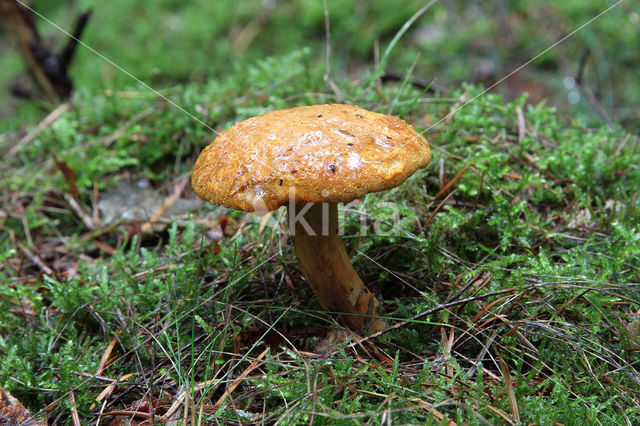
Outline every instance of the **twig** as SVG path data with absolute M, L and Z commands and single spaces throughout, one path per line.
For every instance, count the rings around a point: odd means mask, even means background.
M 32 252 L 20 242 L 17 243 L 19 249 L 23 252 L 23 254 L 29 258 L 33 262 L 46 274 L 50 276 L 54 275 L 54 271 L 45 264 L 37 255 Z
M 267 348 L 259 355 L 256 358 L 249 366 L 248 368 L 243 371 L 237 379 L 231 384 L 220 398 L 216 402 L 213 407 L 214 412 L 223 404 L 225 400 L 235 389 L 248 375 L 252 370 L 256 368 L 262 359 L 268 352 L 270 348 Z
M 475 198 L 473 205 L 473 210 L 476 210 L 478 206 L 478 202 L 481 195 L 485 178 L 485 171 L 483 168 L 481 175 L 481 181 L 479 187 L 478 192 Z
M 512 419 L 511 419 L 503 412 L 497 408 L 489 404 L 486 404 L 485 407 L 497 414 L 509 424 L 511 425 L 515 425 L 515 424 Z
M 71 402 L 71 413 L 74 426 L 81 426 L 81 425 L 77 409 L 75 397 L 71 384 L 69 384 L 69 394 Z
M 188 178 L 184 178 L 180 183 L 175 186 L 174 190 L 174 194 L 165 201 L 162 205 L 147 222 L 142 225 L 140 229 L 142 233 L 147 232 L 153 225 L 166 211 L 170 207 L 179 199 L 182 193 L 186 187 L 189 180 Z
M 530 136 L 534 138 L 538 138 L 543 145 L 548 148 L 554 149 L 558 149 L 558 145 L 538 130 L 531 124 L 525 121 L 525 123 L 528 129 Z M 535 161 L 529 159 L 529 163 L 534 167 L 538 168 Z
M 73 105 L 71 102 L 67 102 L 58 106 L 52 111 L 39 123 L 37 127 L 22 138 L 9 149 L 5 155 L 8 157 L 14 156 L 21 145 L 28 144 L 43 131 L 51 125 L 66 112 L 71 110 Z
M 439 180 L 441 188 L 443 188 L 447 183 L 444 164 L 445 166 L 445 159 L 446 158 L 442 157 L 439 163 L 438 169 L 439 171 Z
M 447 125 L 452 119 L 456 112 L 463 107 L 469 103 L 466 99 L 468 93 L 467 92 L 462 93 L 458 100 L 450 109 L 446 116 L 439 121 L 444 121 Z M 432 128 L 439 123 L 435 123 L 425 130 L 426 132 Z
M 96 397 L 96 401 L 100 402 L 112 393 L 118 383 L 121 383 L 128 379 L 137 373 L 128 373 L 123 375 L 118 378 L 116 382 L 110 384 Z M 95 404 L 91 404 L 90 408 L 92 411 L 95 407 Z M 104 404 L 101 410 L 104 409 Z M 99 414 L 102 415 L 102 413 Z
M 146 419 L 150 419 L 151 418 L 151 414 L 144 412 L 139 411 L 121 410 L 116 410 L 108 412 L 99 414 L 100 417 L 109 416 L 125 416 L 138 417 L 142 417 Z
M 519 412 L 515 395 L 513 387 L 512 380 L 508 367 L 504 359 L 499 352 L 497 354 L 503 375 L 504 380 L 506 389 L 508 395 L 510 407 L 513 415 L 513 424 L 518 424 L 520 421 Z
M 518 143 L 521 144 L 526 132 L 524 115 L 521 107 L 520 106 L 516 106 L 515 110 L 516 110 L 518 129 Z
M 214 378 L 198 384 L 197 384 L 190 389 L 185 389 L 177 396 L 169 409 L 162 417 L 157 420 L 161 423 L 168 421 L 173 414 L 174 414 L 187 398 L 189 392 L 194 394 L 201 391 L 215 382 L 219 382 L 219 378 Z M 232 385 L 230 385 L 223 395 L 218 400 L 212 410 L 215 412 L 224 401 L 226 398 L 240 383 L 258 364 L 261 359 L 267 354 L 269 347 L 262 352 L 238 378 Z
M 498 295 L 515 292 L 517 289 L 512 287 L 512 288 L 503 289 L 468 298 L 441 304 L 415 315 L 409 319 L 401 321 L 389 327 L 358 340 L 358 344 L 374 339 L 390 332 L 396 330 L 441 310 L 449 308 L 454 306 L 488 298 Z M 356 342 L 348 344 L 351 349 L 356 346 Z M 534 284 L 526 287 L 525 290 L 538 286 Z M 333 354 L 337 353 L 337 350 L 331 353 Z
M 155 108 L 148 108 L 136 114 L 128 120 L 113 133 L 103 138 L 97 139 L 95 141 L 106 146 L 107 146 L 116 141 L 134 124 L 152 114 L 155 110 Z M 67 152 L 70 153 L 74 151 L 74 149 Z M 84 148 L 80 146 L 77 150 Z
M 58 97 L 56 91 L 44 70 L 41 64 L 34 53 L 34 46 L 39 46 L 43 49 L 39 35 L 35 26 L 32 14 L 15 0 L 0 0 L 0 19 L 4 28 L 13 41 L 23 60 L 33 80 L 48 101 L 55 102 Z
M 442 206 L 446 204 L 449 199 L 457 192 L 457 189 L 447 195 L 438 205 L 427 219 L 422 227 L 422 229 L 428 228 L 435 217 L 435 216 Z
M 117 342 L 117 338 L 113 337 L 102 357 L 96 370 L 96 376 L 101 375 L 105 367 L 106 363 L 110 356 L 114 347 Z
M 314 379 L 311 399 L 312 397 L 312 404 L 310 416 L 309 421 L 309 426 L 312 426 L 315 415 L 315 411 L 317 399 L 317 381 L 320 370 L 321 369 L 317 369 L 315 374 Z
M 82 221 L 87 228 L 91 231 L 97 230 L 97 227 L 93 221 L 90 215 L 86 213 L 82 207 L 75 198 L 71 195 L 65 193 L 64 196 L 70 208 Z
M 111 224 L 105 227 L 96 229 L 91 231 L 86 234 L 82 235 L 79 239 L 80 242 L 86 242 L 95 239 L 100 236 L 111 232 L 115 229 L 119 227 L 125 220 L 124 218 L 119 218 Z
M 60 68 L 66 73 L 67 70 L 79 41 L 86 25 L 91 14 L 91 9 L 79 15 L 76 21 L 72 35 L 63 49 L 58 55 Z
M 615 126 L 613 122 L 604 109 L 594 94 L 584 81 L 583 77 L 587 61 L 590 55 L 590 49 L 587 47 L 583 53 L 580 62 L 577 75 L 574 79 L 577 85 L 600 116 L 606 123 L 610 130 L 614 130 Z
M 54 53 L 44 45 L 37 31 L 33 17 L 35 10 L 20 0 L 0 0 L 0 20 L 17 47 L 33 80 L 48 101 L 53 103 L 60 99 L 65 99 L 69 97 L 73 86 L 68 74 L 68 68 L 71 62 L 77 44 L 86 25 L 91 12 L 87 11 L 79 15 L 69 40 L 63 50 L 59 53 Z
M 613 154 L 608 158 L 607 162 L 610 163 L 613 159 L 617 157 L 626 144 L 629 139 L 631 135 L 629 132 L 623 140 L 616 148 Z
M 455 177 L 444 186 L 434 197 L 436 199 L 438 198 L 447 192 L 451 187 L 462 175 L 472 164 L 473 163 L 469 163 L 465 165 L 461 171 L 457 173 Z
M 54 151 L 49 151 L 56 165 L 62 174 L 65 181 L 69 187 L 71 192 L 71 196 L 76 198 L 80 198 L 80 194 L 79 190 L 77 186 L 77 178 L 75 172 L 68 165 L 65 161 L 60 161 Z
M 497 299 L 493 301 L 487 305 L 481 308 L 479 312 L 471 319 L 470 323 L 474 323 L 478 321 L 488 310 L 496 304 L 509 297 L 510 296 L 504 296 L 504 297 Z
M 453 367 L 450 361 L 451 354 L 455 333 L 455 328 L 448 326 L 440 326 L 441 338 L 441 344 L 445 361 L 446 376 L 450 379 L 453 378 Z M 451 327 L 451 332 L 447 337 L 446 327 Z M 453 391 L 454 395 L 455 397 L 455 391 Z
M 436 419 L 438 419 L 439 423 L 442 425 L 446 417 L 446 426 L 458 426 L 453 420 L 448 419 L 448 416 L 446 416 L 441 412 L 433 407 L 434 406 L 425 401 L 419 398 L 411 398 L 411 401 L 416 403 L 421 408 L 427 411 L 428 413 L 432 413 Z
M 481 351 L 476 358 L 476 362 L 470 361 L 474 364 L 467 371 L 466 377 L 469 379 L 473 378 L 477 370 L 478 365 L 484 357 L 497 337 L 496 333 L 492 333 L 492 335 L 488 338 L 486 343 L 482 347 Z
M 475 285 L 477 283 L 482 283 L 486 282 L 490 280 L 492 276 L 490 272 L 484 271 L 480 271 L 464 286 L 459 290 L 455 294 L 444 302 L 447 303 L 457 299 L 459 297 L 470 287 Z
M 115 379 L 108 377 L 103 376 L 80 371 L 71 370 L 72 373 L 80 377 L 83 377 L 90 378 L 107 382 L 112 383 L 116 383 L 118 379 Z
M 412 76 L 409 80 L 410 84 L 415 87 L 425 90 L 429 93 L 441 92 L 445 92 L 448 90 L 444 87 L 434 82 L 423 79 L 419 77 Z M 408 77 L 400 72 L 393 70 L 387 69 L 381 77 L 382 82 L 391 81 L 403 81 Z
M 324 78 L 325 82 L 329 89 L 329 81 L 331 81 L 331 36 L 330 19 L 328 7 L 327 0 L 323 0 L 324 19 L 325 29 L 325 37 L 326 71 Z

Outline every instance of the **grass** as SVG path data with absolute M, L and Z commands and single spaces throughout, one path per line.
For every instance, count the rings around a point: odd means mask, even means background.
M 261 230 L 259 219 L 210 207 L 164 232 L 136 235 L 136 223 L 111 228 L 107 222 L 90 229 L 81 214 L 94 217 L 95 197 L 126 180 L 148 178 L 161 197 L 171 195 L 173 183 L 187 179 L 197 153 L 209 141 L 210 131 L 166 103 L 143 92 L 128 91 L 127 97 L 78 93 L 71 108 L 3 163 L 3 211 L 2 325 L 0 382 L 40 415 L 65 423 L 75 409 L 81 418 L 95 421 L 99 413 L 134 409 L 153 398 L 156 419 L 166 413 L 175 397 L 188 392 L 179 414 L 222 422 L 354 422 L 439 423 L 442 416 L 459 423 L 514 419 L 516 405 L 521 422 L 597 423 L 616 424 L 637 420 L 638 341 L 628 333 L 639 302 L 638 188 L 640 184 L 638 138 L 620 129 L 587 128 L 557 115 L 551 107 L 527 104 L 526 96 L 507 104 L 497 95 L 485 95 L 429 131 L 434 153 L 433 165 L 393 191 L 369 196 L 344 211 L 346 232 L 358 232 L 362 213 L 372 219 L 387 218 L 389 205 L 401 207 L 400 231 L 384 236 L 368 231 L 346 239 L 357 269 L 380 296 L 392 324 L 437 306 L 465 287 L 457 299 L 472 299 L 434 313 L 361 346 L 345 344 L 331 357 L 318 356 L 312 348 L 332 324 L 332 315 L 322 312 L 303 283 L 281 220 Z M 206 107 L 207 125 L 220 129 L 239 119 L 274 108 L 329 101 L 320 72 L 306 65 L 308 50 L 263 61 L 241 74 L 205 84 L 189 84 L 169 96 L 191 112 Z M 469 85 L 444 97 L 425 97 L 407 85 L 383 85 L 373 92 L 344 80 L 339 87 L 356 103 L 378 111 L 412 105 L 402 116 L 420 128 L 446 115 L 459 99 L 470 99 L 481 90 Z M 197 217 L 210 217 L 207 223 L 229 221 L 224 237 L 203 237 L 209 229 Z M 73 171 L 78 193 L 73 196 L 68 175 L 50 158 L 55 151 L 58 162 Z M 119 377 L 126 377 L 98 404 L 95 398 Z M 212 410 L 230 384 L 238 385 L 229 397 Z M 457 175 L 449 190 L 434 196 Z M 503 294 L 485 298 L 485 294 L 507 289 Z M 518 110 L 524 119 L 524 130 L 518 124 Z M 247 76 L 252 79 L 251 92 L 246 91 Z
M 340 101 L 336 92 L 327 90 L 314 46 L 256 60 L 250 56 L 229 62 L 231 71 L 215 78 L 172 78 L 161 93 L 203 121 L 198 122 L 140 86 L 108 79 L 80 84 L 68 109 L 59 109 L 47 125 L 9 123 L 0 138 L 1 170 L 0 245 L 0 383 L 43 419 L 69 425 L 76 414 L 85 424 L 115 420 L 239 423 L 395 424 L 490 423 L 634 424 L 638 422 L 640 263 L 640 138 L 621 125 L 603 126 L 597 118 L 559 113 L 555 107 L 522 94 L 510 100 L 472 84 L 429 95 L 405 82 L 381 83 L 372 78 L 373 66 L 360 76 L 336 74 L 336 85 L 344 99 L 369 109 L 398 114 L 428 136 L 434 155 L 431 165 L 394 190 L 368 196 L 343 208 L 347 247 L 357 271 L 380 299 L 389 322 L 399 328 L 359 344 L 356 336 L 340 335 L 327 355 L 315 346 L 335 326 L 333 314 L 321 310 L 299 271 L 281 214 L 265 219 L 210 206 L 170 215 L 168 224 L 142 232 L 151 215 L 108 220 L 103 209 L 114 189 L 148 187 L 153 195 L 145 199 L 177 204 L 194 198 L 187 185 L 195 158 L 217 131 L 247 117 L 282 107 Z M 397 66 L 409 71 L 411 55 L 390 56 Z M 442 121 L 453 109 L 478 96 L 474 101 Z M 404 11 L 393 18 L 402 23 L 412 15 Z M 14 119 L 21 123 L 30 116 L 17 110 Z M 568 4 L 566 14 L 584 14 Z M 453 34 L 450 44 L 467 33 Z M 390 15 L 389 28 L 399 27 Z M 272 12 L 286 16 L 288 8 Z
M 312 49 L 311 62 L 320 69 L 325 67 L 325 19 L 322 1 L 295 0 L 284 3 L 253 0 L 237 2 L 231 0 L 178 2 L 171 0 L 110 1 L 83 0 L 72 3 L 61 0 L 34 3 L 37 10 L 65 30 L 72 29 L 74 16 L 87 8 L 93 8 L 94 12 L 82 40 L 120 66 L 154 87 L 166 87 L 174 84 L 223 78 L 268 56 L 281 56 L 304 47 Z M 518 0 L 509 2 L 437 2 L 411 26 L 386 62 L 388 70 L 405 73 L 415 61 L 414 74 L 449 89 L 470 81 L 488 87 L 615 3 L 599 0 L 587 5 L 581 0 L 529 2 Z M 640 64 L 634 48 L 640 43 L 637 27 L 640 15 L 626 0 L 493 89 L 511 101 L 528 91 L 534 104 L 546 99 L 563 114 L 567 114 L 591 127 L 606 123 L 586 94 L 585 88 L 593 93 L 607 116 L 634 132 L 640 128 L 635 107 L 640 102 L 637 71 Z M 426 1 L 405 0 L 402 8 L 387 1 L 327 0 L 331 29 L 333 69 L 360 79 L 390 43 L 397 32 Z M 43 105 L 12 100 L 7 96 L 9 84 L 22 69 L 20 61 L 5 38 L 0 40 L 0 52 L 4 71 L 0 77 L 0 103 L 0 131 L 12 130 L 27 121 L 36 122 Z M 92 92 L 121 89 L 133 84 L 130 78 L 87 49 L 79 49 L 71 70 L 71 76 L 76 86 Z M 42 19 L 38 19 L 40 31 L 51 46 L 62 46 L 63 34 Z M 577 84 L 575 80 L 580 74 L 584 85 Z

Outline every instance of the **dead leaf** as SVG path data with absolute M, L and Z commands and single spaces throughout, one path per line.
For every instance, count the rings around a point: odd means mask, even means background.
M 71 169 L 65 161 L 60 161 L 57 157 L 54 152 L 50 152 L 58 168 L 61 172 L 67 184 L 68 184 L 72 194 L 75 198 L 79 198 L 80 196 L 76 181 L 77 181 L 75 172 Z
M 128 226 L 134 228 L 136 233 L 140 231 L 142 225 L 154 219 L 149 229 L 150 232 L 160 232 L 167 228 L 170 224 L 204 205 L 204 201 L 180 198 L 173 201 L 170 205 L 166 204 L 167 199 L 156 191 L 147 187 L 143 184 L 135 184 L 130 182 L 122 181 L 118 185 L 102 194 L 98 206 L 104 223 L 109 224 L 119 219 L 123 219 Z M 158 217 L 154 217 L 159 211 L 163 214 Z
M 605 201 L 604 210 L 616 211 L 614 212 L 616 213 L 620 213 L 626 206 L 625 204 L 618 200 L 608 199 Z
M 14 397 L 7 391 L 0 386 L 0 424 L 13 424 L 26 426 L 29 425 L 47 425 L 47 423 L 37 419 Z
M 581 208 L 577 213 L 571 220 L 567 226 L 572 229 L 586 227 L 590 223 L 592 218 L 591 213 L 588 208 Z
M 314 352 L 323 354 L 327 353 L 331 353 L 337 350 L 340 345 L 343 345 L 351 334 L 351 332 L 343 329 L 337 328 L 333 328 L 328 331 L 326 336 L 316 344 L 314 348 Z
M 629 334 L 629 339 L 631 346 L 636 348 L 640 348 L 640 319 L 635 319 L 628 324 L 627 327 Z

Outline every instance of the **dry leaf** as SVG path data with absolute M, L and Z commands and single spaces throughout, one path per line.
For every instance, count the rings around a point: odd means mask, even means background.
M 58 168 L 61 172 L 67 184 L 68 184 L 72 194 L 75 198 L 79 198 L 80 196 L 76 181 L 76 176 L 75 172 L 71 169 L 65 161 L 60 161 L 52 151 L 52 156 Z
M 104 223 L 108 224 L 123 218 L 128 225 L 135 227 L 148 222 L 162 207 L 167 198 L 150 188 L 124 181 L 113 188 L 101 195 L 101 199 L 98 205 Z M 201 207 L 205 202 L 200 200 L 179 198 L 162 211 L 162 215 L 154 220 L 150 232 L 159 232 L 167 228 L 171 222 Z
M 14 397 L 7 391 L 0 387 L 0 424 L 5 424 L 12 425 L 12 424 L 25 426 L 32 425 L 46 425 L 47 423 L 39 420 L 32 416 L 30 412 Z

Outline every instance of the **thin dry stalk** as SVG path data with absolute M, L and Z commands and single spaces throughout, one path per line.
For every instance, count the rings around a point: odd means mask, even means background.
M 69 389 L 69 394 L 71 402 L 71 415 L 73 422 L 74 426 L 81 426 L 76 404 L 75 395 L 73 391 L 73 389 Z
M 140 229 L 142 233 L 149 231 L 153 225 L 180 197 L 189 182 L 189 178 L 184 178 L 180 183 L 176 185 L 174 189 L 174 193 L 168 198 L 146 223 L 143 224 Z
M 67 102 L 58 106 L 52 111 L 39 123 L 37 127 L 26 135 L 10 148 L 5 155 L 7 157 L 11 157 L 15 155 L 22 145 L 31 143 L 33 139 L 54 123 L 66 112 L 71 110 L 73 105 L 71 102 Z
M 502 370 L 505 386 L 509 400 L 510 405 L 513 417 L 513 424 L 521 423 L 520 422 L 519 412 L 511 378 L 510 374 L 509 369 L 504 359 L 498 352 L 497 356 L 500 361 L 500 365 Z
M 463 169 L 458 172 L 455 177 L 444 186 L 434 197 L 434 199 L 437 199 L 444 194 L 447 193 L 452 186 L 466 171 L 469 167 L 473 165 L 473 163 L 467 163 L 463 168 Z

